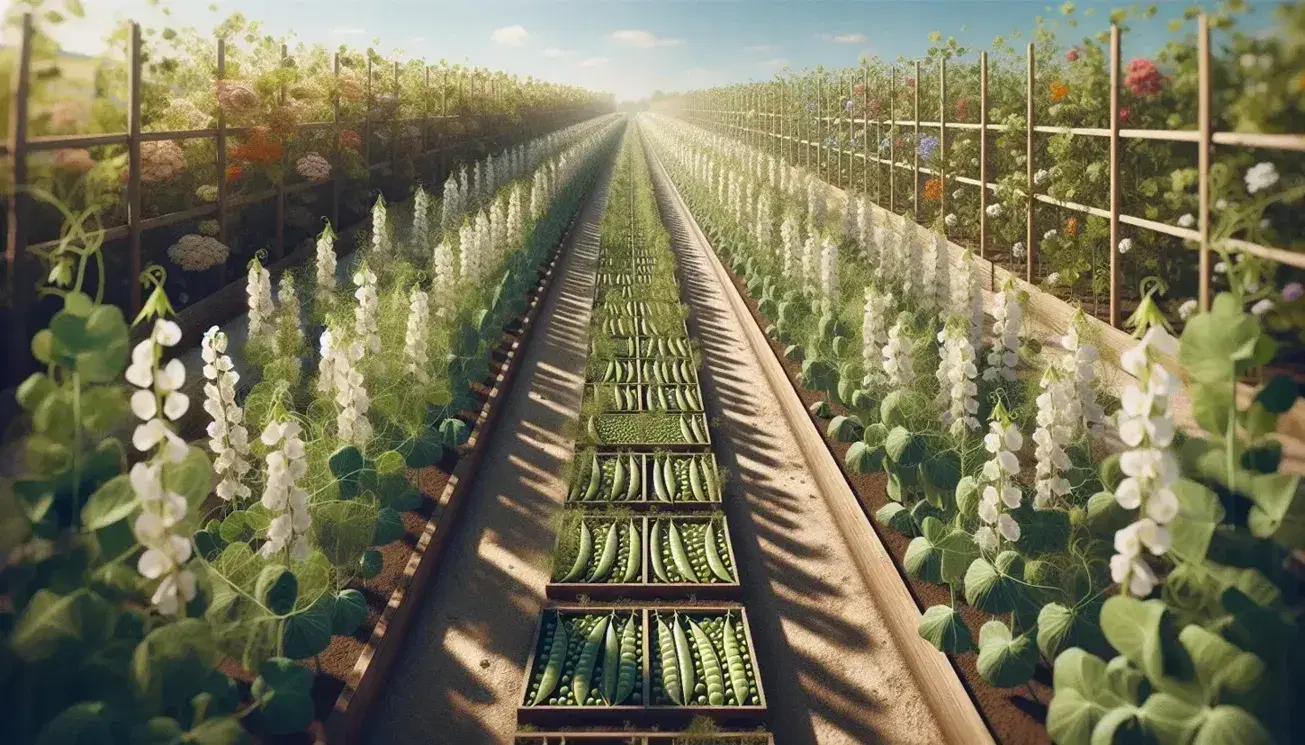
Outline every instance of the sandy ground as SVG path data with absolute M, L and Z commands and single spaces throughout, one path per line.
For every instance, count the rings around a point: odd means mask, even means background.
M 776 739 L 779 745 L 899 743 L 943 743 L 937 724 L 889 634 L 824 500 L 816 491 L 807 463 L 787 426 L 778 403 L 706 257 L 706 249 L 686 228 L 686 217 L 665 196 L 670 185 L 653 167 L 661 208 L 678 257 L 683 299 L 690 307 L 689 331 L 700 343 L 704 359 L 703 387 L 717 459 L 730 474 L 725 497 L 741 579 Z
M 531 642 L 543 604 L 553 541 L 552 519 L 563 506 L 566 485 L 562 475 L 574 452 L 573 434 L 581 405 L 600 222 L 606 206 L 607 176 L 584 211 L 558 269 L 537 327 L 468 501 L 434 585 L 423 600 L 387 686 L 369 722 L 368 742 L 380 745 L 407 743 L 510 743 L 516 727 L 516 706 Z

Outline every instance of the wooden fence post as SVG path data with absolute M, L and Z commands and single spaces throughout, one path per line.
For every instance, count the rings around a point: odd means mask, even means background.
M 341 107 L 338 87 L 341 65 L 340 56 L 338 52 L 333 55 L 333 71 L 336 85 L 332 97 L 334 143 L 333 144 L 334 161 L 333 165 L 331 221 L 332 229 L 338 229 L 340 225 L 340 205 L 344 176 L 344 154 L 341 142 Z
M 217 220 L 219 228 L 219 241 L 228 246 L 230 235 L 228 224 L 227 201 L 229 197 L 226 173 L 228 167 L 227 160 L 227 148 L 226 119 L 223 107 L 218 105 L 216 118 L 215 157 L 217 184 Z M 217 40 L 217 57 L 216 78 L 219 84 L 225 80 L 226 68 L 226 39 L 222 38 Z M 228 258 L 223 260 L 222 264 L 216 268 L 219 275 L 219 285 L 224 287 L 228 273 L 229 253 Z
M 895 213 L 895 191 L 897 160 L 896 155 L 896 135 L 897 128 L 895 98 L 896 67 L 894 63 L 891 70 L 889 93 L 889 162 L 888 166 L 889 184 L 889 211 Z
M 1120 327 L 1120 259 L 1118 247 L 1121 239 L 1120 221 L 1121 189 L 1120 157 L 1121 153 L 1120 124 L 1120 61 L 1121 43 L 1119 26 L 1111 24 L 1109 59 L 1109 188 L 1110 192 L 1109 243 L 1110 254 L 1109 265 L 1109 322 L 1112 327 Z
M 939 60 L 939 87 L 940 91 L 939 128 L 939 142 L 937 150 L 937 176 L 940 186 L 938 221 L 941 225 L 941 231 L 945 236 L 948 230 L 945 221 L 947 210 L 947 185 L 946 178 L 947 156 L 947 96 L 946 79 L 947 73 L 946 56 L 941 56 Z
M 1211 294 L 1210 197 L 1210 181 L 1212 138 L 1212 110 L 1211 106 L 1212 92 L 1212 81 L 1209 20 L 1207 15 L 1201 14 L 1198 21 L 1198 130 L 1199 134 L 1198 169 L 1199 186 L 1198 203 L 1199 258 L 1198 262 L 1199 302 L 1201 310 L 1209 311 L 1212 300 Z
M 34 28 L 32 14 L 23 13 L 17 62 L 12 72 L 11 87 L 11 106 L 8 133 L 8 148 L 13 185 L 7 204 L 7 231 L 5 255 L 9 273 L 11 312 L 9 317 L 8 372 L 10 384 L 17 385 L 32 364 L 28 335 L 31 312 L 35 306 L 40 273 L 35 259 L 27 248 L 26 222 L 28 195 L 18 187 L 27 183 L 27 150 L 31 56 Z
M 988 55 L 987 50 L 980 53 L 980 105 L 979 204 L 979 255 L 981 259 L 987 260 L 986 250 L 988 243 L 988 217 L 987 213 L 988 199 L 988 137 L 989 131 L 988 122 L 989 118 L 988 109 L 989 104 Z M 995 291 L 995 266 L 989 261 L 989 291 Z
M 920 110 L 921 66 L 920 61 L 916 60 L 914 64 L 915 74 L 914 83 L 912 90 L 914 106 L 913 174 L 913 202 L 914 218 L 917 222 L 922 221 L 920 193 L 921 189 L 920 174 L 920 141 L 921 121 Z
M 140 94 L 142 65 L 141 52 L 141 31 L 138 23 L 132 22 L 129 26 L 129 41 L 128 45 L 129 63 L 128 94 L 128 166 L 127 207 L 128 247 L 130 267 L 130 315 L 135 316 L 142 308 L 142 288 L 140 281 L 142 266 L 141 231 L 142 210 L 140 116 Z
M 1035 213 L 1035 186 L 1034 182 L 1035 166 L 1034 150 L 1035 144 L 1035 68 L 1034 45 L 1030 42 L 1027 47 L 1027 77 L 1026 100 L 1027 107 L 1026 126 L 1026 173 L 1027 195 L 1026 220 L 1026 263 L 1025 280 L 1031 284 L 1034 282 L 1036 254 Z
M 276 187 L 276 199 L 275 212 L 276 216 L 275 237 L 272 256 L 274 260 L 280 260 L 284 255 L 284 238 L 286 195 L 285 182 L 288 170 L 288 155 L 290 134 L 288 131 L 282 138 L 283 142 L 281 160 L 281 168 Z M 278 90 L 278 104 L 284 105 L 286 93 L 284 83 Z M 281 63 L 283 67 L 287 59 L 287 45 L 283 43 L 281 47 Z
M 863 156 L 862 171 L 862 191 L 864 195 L 869 195 L 869 172 L 870 166 L 869 133 L 869 64 L 864 64 L 862 68 L 862 152 Z

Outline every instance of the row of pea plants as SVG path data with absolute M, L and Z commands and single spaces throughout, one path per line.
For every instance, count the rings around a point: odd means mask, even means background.
M 658 115 L 649 128 L 674 178 L 727 264 L 744 280 L 788 358 L 801 363 L 800 383 L 848 411 L 828 423 L 829 439 L 852 443 L 844 462 L 850 472 L 887 471 L 887 503 L 874 517 L 881 526 L 913 538 L 900 562 L 913 580 L 949 586 L 952 602 L 925 609 L 918 632 L 940 650 L 954 655 L 977 650 L 977 672 L 993 687 L 1013 688 L 1028 682 L 1040 664 L 1053 666 L 1055 694 L 1045 724 L 1059 745 L 1113 742 L 1128 736 L 1155 743 L 1286 743 L 1302 725 L 1289 693 L 1302 685 L 1299 552 L 1305 545 L 1305 506 L 1298 476 L 1280 471 L 1282 448 L 1274 429 L 1299 395 L 1293 380 L 1261 373 L 1278 352 L 1257 314 L 1245 310 L 1248 291 L 1235 282 L 1175 338 L 1149 295 L 1129 320 L 1138 342 L 1119 359 L 1128 380 L 1116 407 L 1103 392 L 1091 326 L 1078 311 L 1064 337 L 1039 340 L 1025 324 L 1029 296 L 1012 283 L 1000 288 L 989 318 L 970 255 L 955 263 L 943 237 L 874 210 L 864 196 L 834 201 L 829 186 L 737 142 Z M 1196 431 L 1177 430 L 1169 406 L 1184 389 L 1192 403 Z M 975 634 L 957 610 L 963 601 L 991 618 Z M 1238 383 L 1250 379 L 1253 395 L 1238 396 Z M 812 413 L 829 416 L 828 402 L 820 401 Z
M 394 224 L 395 211 L 378 198 L 369 243 L 358 250 L 352 290 L 336 285 L 334 234 L 328 223 L 317 244 L 316 265 L 304 277 L 282 274 L 274 302 L 269 272 L 255 261 L 249 267 L 249 342 L 239 351 L 216 326 L 202 337 L 203 410 L 208 414 L 207 443 L 186 443 L 175 424 L 192 405 L 183 388 L 189 371 L 177 354 L 181 335 L 156 266 L 143 272 L 150 299 L 130 325 L 145 325 L 150 334 L 133 347 L 123 311 L 81 291 L 87 272 L 103 272 L 102 235 L 84 228 L 91 213 L 65 210 L 68 251 L 77 256 L 73 275 L 41 289 L 63 298 L 63 307 L 32 341 L 32 352 L 45 369 L 27 379 L 16 393 L 24 413 L 15 453 L 17 477 L 0 482 L 3 517 L 4 684 L 9 730 L 21 742 L 243 742 L 249 727 L 271 734 L 303 731 L 314 720 L 313 667 L 334 636 L 354 634 L 370 611 L 360 583 L 379 574 L 383 547 L 404 536 L 400 514 L 423 502 L 405 471 L 453 459 L 470 432 L 458 413 L 473 407 L 469 386 L 485 379 L 504 325 L 523 310 L 541 265 L 564 231 L 612 143 L 615 121 L 604 117 L 546 136 L 505 167 L 447 190 L 437 222 L 432 199 L 419 191 L 408 230 Z M 242 396 L 233 355 L 241 354 L 262 379 Z

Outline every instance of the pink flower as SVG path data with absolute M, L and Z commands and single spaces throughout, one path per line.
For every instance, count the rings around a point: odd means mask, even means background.
M 169 181 L 185 170 L 186 164 L 184 153 L 179 145 L 172 140 L 142 142 L 140 147 L 141 163 L 141 180 L 147 183 L 153 183 Z
M 1128 63 L 1124 83 L 1135 96 L 1146 97 L 1158 94 L 1160 90 L 1162 77 L 1154 62 L 1143 58 L 1135 58 Z
M 76 173 L 84 173 L 90 170 L 95 166 L 95 162 L 87 149 L 60 149 L 55 152 L 55 164 L 60 169 Z
M 1120 123 L 1127 123 L 1130 117 L 1131 111 L 1128 107 L 1121 107 L 1119 111 L 1119 117 Z
M 1072 48 L 1066 52 L 1066 60 L 1071 63 L 1075 62 L 1079 59 L 1080 53 L 1077 48 Z

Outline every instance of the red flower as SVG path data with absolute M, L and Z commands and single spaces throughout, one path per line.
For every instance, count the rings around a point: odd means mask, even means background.
M 1079 59 L 1080 53 L 1077 48 L 1072 48 L 1066 52 L 1066 60 L 1071 63 L 1075 62 Z
M 229 183 L 239 180 L 242 175 L 242 170 L 240 166 L 235 164 L 231 164 L 226 167 L 225 178 L 226 182 Z
M 943 184 L 941 178 L 932 178 L 925 181 L 924 198 L 928 201 L 936 201 L 941 198 L 943 190 Z
M 1121 107 L 1119 111 L 1119 117 L 1120 123 L 1127 123 L 1130 117 L 1131 111 L 1128 107 Z
M 340 132 L 339 140 L 342 147 L 354 149 L 359 147 L 362 142 L 361 136 L 356 131 L 345 129 Z
M 1050 97 L 1053 102 L 1061 102 L 1068 94 L 1070 89 L 1068 85 L 1060 81 L 1054 81 L 1050 87 Z
M 971 104 L 969 98 L 961 98 L 956 101 L 955 110 L 955 115 L 956 119 L 965 119 L 969 113 L 969 109 Z
M 1142 58 L 1135 58 L 1128 63 L 1127 70 L 1124 83 L 1135 96 L 1142 97 L 1153 96 L 1160 92 L 1162 76 L 1154 63 L 1150 60 Z

